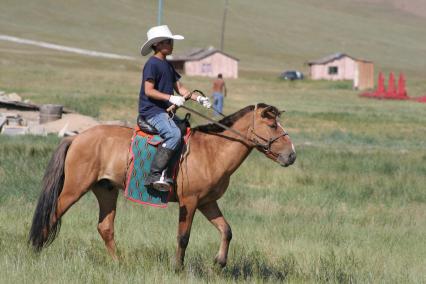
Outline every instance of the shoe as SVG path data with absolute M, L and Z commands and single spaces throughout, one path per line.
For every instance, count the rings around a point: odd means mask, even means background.
M 153 187 L 155 189 L 161 191 L 169 191 L 171 183 L 168 182 L 171 180 L 166 177 L 166 172 L 167 172 L 166 168 L 169 162 L 173 156 L 175 151 L 170 149 L 165 148 L 161 146 L 159 146 L 155 155 L 154 156 L 151 166 L 150 173 L 145 181 L 145 186 Z

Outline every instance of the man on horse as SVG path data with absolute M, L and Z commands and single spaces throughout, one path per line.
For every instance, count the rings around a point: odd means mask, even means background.
M 141 53 L 144 57 L 152 52 L 154 53 L 147 61 L 144 66 L 143 70 L 141 87 L 139 97 L 139 118 L 144 120 L 159 132 L 160 136 L 164 139 L 162 144 L 158 148 L 152 162 L 149 176 L 145 179 L 145 185 L 150 186 L 161 191 L 168 191 L 170 185 L 173 181 L 166 177 L 166 169 L 175 152 L 179 147 L 182 139 L 182 135 L 179 128 L 176 124 L 179 119 L 175 116 L 170 117 L 166 110 L 174 104 L 178 107 L 183 105 L 186 99 L 191 99 L 198 102 L 206 108 L 210 108 L 211 104 L 208 98 L 190 93 L 179 81 L 181 77 L 176 71 L 172 65 L 165 57 L 172 54 L 174 40 L 181 40 L 185 38 L 180 35 L 173 35 L 167 25 L 153 27 L 147 31 L 147 40 L 143 45 L 141 49 Z M 173 95 L 175 91 L 178 95 Z

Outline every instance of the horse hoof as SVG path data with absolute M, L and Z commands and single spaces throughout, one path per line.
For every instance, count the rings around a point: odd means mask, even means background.
M 222 268 L 224 268 L 226 266 L 227 262 L 225 259 L 218 257 L 216 257 L 214 261 L 214 263 L 218 265 Z
M 176 264 L 174 268 L 175 273 L 179 273 L 183 272 L 184 268 L 184 266 L 182 265 L 178 265 Z

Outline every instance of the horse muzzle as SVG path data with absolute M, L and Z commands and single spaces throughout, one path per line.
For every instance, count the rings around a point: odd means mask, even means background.
M 290 166 L 291 165 L 295 162 L 296 158 L 296 153 L 297 152 L 293 151 L 289 154 L 279 154 L 277 161 L 281 166 L 286 167 Z

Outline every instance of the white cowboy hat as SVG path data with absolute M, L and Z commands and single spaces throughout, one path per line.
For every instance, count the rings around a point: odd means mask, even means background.
M 151 51 L 151 46 L 154 44 L 166 39 L 167 39 L 181 40 L 185 38 L 181 35 L 173 35 L 167 25 L 162 25 L 160 26 L 156 26 L 149 29 L 147 33 L 147 41 L 142 45 L 141 50 L 141 54 L 144 56 L 148 55 Z

